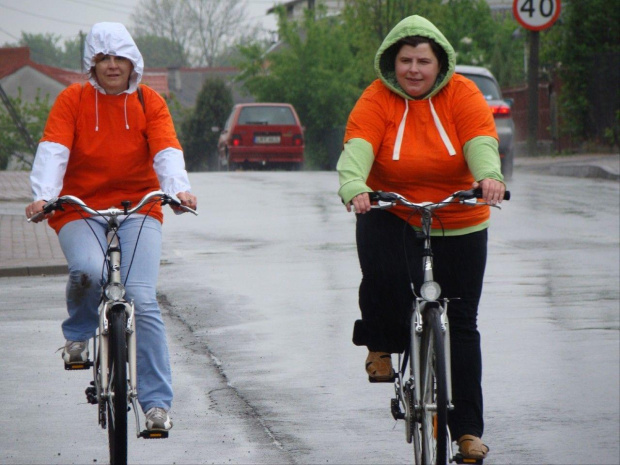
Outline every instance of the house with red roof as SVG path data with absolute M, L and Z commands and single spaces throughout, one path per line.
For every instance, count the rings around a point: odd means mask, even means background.
M 40 64 L 30 60 L 30 51 L 28 47 L 14 47 L 12 48 L 0 48 L 0 84 L 7 95 L 11 97 L 16 97 L 21 89 L 23 99 L 27 101 L 34 101 L 37 93 L 42 97 L 48 94 L 52 103 L 58 94 L 68 86 L 76 82 L 85 83 L 88 79 L 87 74 L 78 71 L 60 68 Z M 146 70 L 141 81 L 165 97 L 169 97 L 170 93 L 168 86 L 168 72 L 160 70 Z
M 38 93 L 42 97 L 48 94 L 52 102 L 61 91 L 74 82 L 86 82 L 86 76 L 80 72 L 38 64 L 30 59 L 30 51 L 28 47 L 16 47 L 12 48 L 0 48 L 0 84 L 7 95 L 11 97 L 16 97 L 21 89 L 22 99 L 33 102 Z
M 21 87 L 23 100 L 33 101 L 39 91 L 41 96 L 49 94 L 51 104 L 62 90 L 74 82 L 87 82 L 87 75 L 82 72 L 38 64 L 30 59 L 30 51 L 28 47 L 16 47 L 14 48 L 0 48 L 0 83 L 6 94 L 12 97 L 17 96 Z M 141 83 L 149 86 L 166 98 L 174 95 L 182 106 L 188 108 L 194 106 L 197 95 L 206 79 L 217 78 L 224 80 L 231 88 L 234 103 L 254 102 L 254 97 L 242 91 L 241 84 L 235 81 L 239 71 L 233 67 L 215 67 L 211 68 L 145 68 Z

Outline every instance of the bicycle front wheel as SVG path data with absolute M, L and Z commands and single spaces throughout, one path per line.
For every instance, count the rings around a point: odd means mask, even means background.
M 422 405 L 421 417 L 422 449 L 423 463 L 427 465 L 446 465 L 448 457 L 447 451 L 448 445 L 447 416 L 448 407 L 446 367 L 444 337 L 444 333 L 441 328 L 441 309 L 436 305 L 424 310 L 424 330 L 421 343 L 421 383 Z
M 109 355 L 108 359 L 109 379 L 109 398 L 107 402 L 108 420 L 108 433 L 110 457 L 110 464 L 127 464 L 127 422 L 128 402 L 127 365 L 126 320 L 124 308 L 112 310 L 109 315 Z

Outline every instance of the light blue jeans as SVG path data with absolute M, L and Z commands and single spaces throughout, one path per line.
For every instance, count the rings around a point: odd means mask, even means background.
M 126 300 L 134 300 L 136 329 L 138 389 L 138 400 L 144 413 L 154 406 L 170 410 L 173 397 L 169 356 L 165 329 L 156 297 L 156 287 L 160 262 L 162 233 L 160 222 L 152 218 L 138 215 L 127 218 L 121 225 L 118 234 L 122 252 L 121 275 L 126 288 Z M 59 242 L 68 263 L 69 277 L 66 289 L 67 308 L 69 316 L 61 325 L 66 340 L 83 341 L 93 337 L 98 326 L 98 306 L 101 297 L 102 285 L 106 281 L 107 270 L 104 264 L 104 251 L 106 247 L 105 220 L 91 218 L 87 220 L 78 220 L 67 223 L 59 232 Z

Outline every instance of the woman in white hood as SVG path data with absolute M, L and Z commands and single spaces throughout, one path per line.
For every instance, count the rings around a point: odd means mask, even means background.
M 148 86 L 139 86 L 144 67 L 142 56 L 126 28 L 120 23 L 97 23 L 86 38 L 84 64 L 89 74 L 89 83 L 71 85 L 58 96 L 52 108 L 34 161 L 31 179 L 34 201 L 25 208 L 28 219 L 41 211 L 47 199 L 66 194 L 77 196 L 95 209 L 104 209 L 129 199 L 134 205 L 148 192 L 160 189 L 169 194 L 175 194 L 187 207 L 196 208 L 198 200 L 191 193 L 182 151 L 165 100 Z M 135 215 L 122 222 L 119 235 L 123 252 L 122 274 L 124 280 L 132 259 L 131 272 L 126 283 L 127 299 L 134 299 L 136 316 L 138 379 L 138 399 L 146 415 L 147 430 L 167 430 L 173 427 L 168 414 L 173 397 L 169 359 L 165 330 L 156 298 L 156 288 L 161 250 L 161 227 L 164 215 L 158 205 L 142 215 Z M 84 221 L 75 209 L 67 209 L 47 216 L 50 226 L 56 231 L 69 268 L 69 279 L 66 291 L 68 318 L 61 324 L 66 341 L 62 356 L 66 364 L 78 363 L 88 360 L 88 340 L 94 336 L 98 323 L 97 310 L 101 292 L 103 261 L 100 244 L 105 244 L 105 224 L 93 217 Z

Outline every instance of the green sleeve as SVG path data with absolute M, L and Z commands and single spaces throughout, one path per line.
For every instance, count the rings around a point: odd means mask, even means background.
M 350 202 L 352 198 L 361 193 L 373 191 L 366 185 L 366 181 L 374 161 L 374 155 L 372 145 L 365 140 L 359 138 L 355 138 L 346 142 L 337 164 L 336 168 L 338 172 L 340 187 L 338 194 L 342 199 L 346 203 Z
M 464 146 L 464 156 L 470 170 L 476 181 L 480 181 L 489 178 L 504 182 L 503 176 L 501 173 L 501 165 L 498 148 L 498 142 L 495 138 L 488 136 L 478 136 L 468 141 Z

